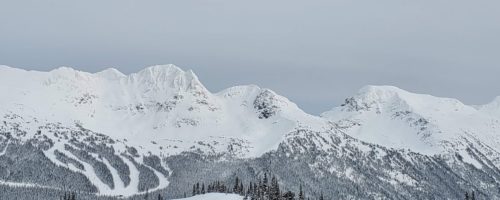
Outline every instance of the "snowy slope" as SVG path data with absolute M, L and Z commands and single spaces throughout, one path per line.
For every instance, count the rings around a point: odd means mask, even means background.
M 212 156 L 223 156 L 223 159 L 257 157 L 276 148 L 283 139 L 284 135 L 298 127 L 305 126 L 320 130 L 327 124 L 322 118 L 306 114 L 286 98 L 278 95 L 271 90 L 252 85 L 231 87 L 218 93 L 212 93 L 205 88 L 192 71 L 184 71 L 173 65 L 160 65 L 146 68 L 136 73 L 125 75 L 115 69 L 108 69 L 94 74 L 63 67 L 47 72 L 27 71 L 4 66 L 0 66 L 0 115 L 4 124 L 0 124 L 1 139 L 8 145 L 2 151 L 6 151 L 9 143 L 36 143 L 36 146 L 44 150 L 44 155 L 54 164 L 84 175 L 96 188 L 99 193 L 114 195 L 131 195 L 148 190 L 162 189 L 168 186 L 169 168 L 161 160 L 167 157 L 185 152 L 194 152 Z M 11 133 L 15 133 L 16 138 L 11 139 Z
M 62 67 L 49 72 L 26 71 L 7 67 L 0 67 L 0 92 L 8 95 L 0 100 L 2 115 L 13 113 L 23 116 L 33 116 L 40 120 L 70 124 L 78 123 L 91 130 L 103 133 L 116 139 L 125 138 L 133 145 L 140 145 L 144 147 L 144 152 L 162 153 L 168 155 L 179 153 L 200 140 L 209 142 L 216 138 L 236 138 L 242 140 L 245 147 L 239 152 L 240 156 L 257 156 L 275 147 L 282 140 L 282 135 L 297 126 L 297 121 L 304 121 L 315 126 L 321 126 L 321 119 L 306 114 L 293 103 L 269 90 L 250 85 L 230 88 L 216 94 L 209 92 L 199 81 L 196 75 L 191 71 L 184 71 L 174 65 L 151 66 L 137 73 L 124 75 L 115 69 L 109 69 L 93 74 Z M 158 146 L 170 146 L 179 146 L 177 150 L 170 149 L 159 152 Z M 218 152 L 226 150 L 226 146 L 220 146 L 212 150 Z M 181 144 L 177 141 L 184 141 L 187 145 Z M 261 142 L 265 136 L 266 142 Z
M 207 193 L 207 194 L 192 196 L 194 197 L 190 197 L 179 199 L 176 200 L 242 200 L 243 198 L 244 197 L 235 194 L 231 194 L 215 193 Z
M 500 118 L 500 96 L 498 96 L 491 102 L 485 105 L 478 106 L 478 109 L 483 112 L 486 113 L 487 113 Z
M 474 162 L 470 156 L 465 152 L 470 143 L 481 143 L 485 151 L 491 151 L 495 154 L 493 160 L 500 151 L 500 118 L 486 113 L 484 108 L 479 110 L 472 106 L 468 106 L 455 99 L 435 97 L 428 95 L 411 93 L 392 86 L 365 86 L 355 96 L 347 99 L 343 105 L 322 114 L 323 117 L 337 124 L 348 127 L 345 132 L 350 135 L 368 142 L 398 149 L 407 149 L 427 155 L 443 154 L 457 152 Z
M 147 191 L 163 190 L 171 185 L 172 181 L 185 181 L 195 174 L 194 178 L 211 176 L 195 166 L 210 167 L 208 162 L 212 162 L 215 171 L 222 161 L 244 162 L 234 173 L 242 173 L 242 169 L 248 169 L 250 174 L 260 172 L 252 167 L 274 163 L 307 162 L 295 165 L 279 166 L 274 170 L 299 167 L 303 179 L 327 178 L 326 182 L 342 180 L 343 188 L 348 189 L 364 178 L 363 184 L 378 184 L 382 188 L 371 188 L 374 196 L 388 190 L 413 193 L 418 190 L 416 182 L 440 181 L 444 184 L 456 184 L 443 195 L 448 197 L 474 181 L 480 182 L 486 195 L 500 178 L 500 98 L 484 106 L 466 106 L 458 100 L 408 92 L 392 86 L 366 86 L 342 105 L 318 116 L 309 115 L 292 102 L 270 90 L 253 85 L 237 86 L 214 93 L 205 88 L 192 71 L 184 71 L 173 65 L 159 65 L 146 68 L 136 73 L 126 75 L 113 68 L 96 73 L 89 73 L 63 67 L 48 72 L 28 71 L 0 65 L 0 159 L 0 180 L 12 184 L 41 185 L 53 188 L 71 188 L 91 193 L 129 196 Z M 426 165 L 443 173 L 458 173 L 434 180 Z M 398 184 L 415 187 L 415 191 L 399 188 Z M 475 172 L 480 178 L 470 178 L 471 165 Z M 412 163 L 415 167 L 408 171 L 408 163 Z M 69 186 L 64 183 L 79 180 Z M 201 159 L 208 163 L 197 165 Z M 174 192 L 184 192 L 178 187 Z M 221 176 L 228 178 L 225 171 Z M 31 165 L 34 159 L 38 165 Z M 388 184 L 383 186 L 377 180 Z M 385 196 L 392 199 L 399 196 Z M 39 174 L 30 175 L 34 171 Z

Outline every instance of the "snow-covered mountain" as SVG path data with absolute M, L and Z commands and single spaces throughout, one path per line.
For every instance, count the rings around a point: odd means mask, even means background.
M 398 149 L 406 149 L 427 155 L 446 154 L 459 154 L 467 161 L 481 168 L 481 165 L 467 153 L 468 147 L 473 144 L 483 152 L 491 152 L 487 154 L 498 168 L 500 164 L 498 158 L 500 150 L 500 118 L 489 113 L 495 112 L 495 102 L 484 106 L 479 109 L 466 105 L 455 99 L 435 97 L 428 95 L 411 93 L 392 86 L 366 86 L 359 91 L 357 95 L 347 99 L 343 105 L 322 114 L 323 117 L 328 119 L 335 123 L 343 125 L 347 134 L 368 142 Z
M 486 113 L 492 114 L 493 116 L 500 117 L 500 96 L 497 96 L 492 102 L 485 105 L 482 105 L 478 107 L 477 108 L 483 112 Z
M 43 139 L 44 155 L 57 165 L 67 166 L 70 170 L 81 173 L 87 177 L 101 194 L 114 194 L 131 195 L 143 190 L 139 182 L 126 176 L 138 176 L 140 170 L 134 162 L 142 164 L 143 155 L 152 155 L 165 157 L 185 152 L 201 152 L 208 155 L 244 158 L 257 156 L 276 148 L 281 141 L 284 134 L 303 123 L 318 127 L 326 123 L 318 117 L 308 115 L 287 99 L 268 89 L 263 89 L 253 85 L 232 87 L 218 93 L 213 94 L 204 87 L 192 71 L 184 71 L 173 65 L 151 66 L 137 73 L 124 75 L 115 69 L 109 69 L 93 74 L 63 67 L 47 72 L 28 71 L 2 66 L 0 70 L 0 93 L 4 94 L 0 100 L 0 115 L 5 119 L 1 129 L 5 134 L 23 130 L 14 138 L 22 143 L 37 138 L 37 143 Z M 87 156 L 74 156 L 75 151 L 95 147 L 96 140 L 110 148 L 119 164 L 112 164 L 112 157 L 97 161 L 91 157 L 100 157 L 100 149 Z M 152 171 L 156 174 L 160 183 L 153 188 L 164 188 L 168 183 L 165 176 L 169 170 L 167 166 L 158 166 L 158 170 L 153 167 Z M 114 165 L 131 168 L 122 176 L 119 169 L 113 171 Z M 104 172 L 92 172 L 89 168 L 110 168 Z M 9 138 L 6 137 L 4 152 L 8 150 Z M 87 134 L 72 133 L 84 130 Z M 112 177 L 102 179 L 102 174 Z
M 251 179 L 267 171 L 276 174 L 287 188 L 295 189 L 302 184 L 307 192 L 316 197 L 322 192 L 329 198 L 377 199 L 381 198 L 398 199 L 412 197 L 450 199 L 460 197 L 466 190 L 476 190 L 481 197 L 499 198 L 500 158 L 500 98 L 485 106 L 467 106 L 458 100 L 411 93 L 392 86 L 368 86 L 361 89 L 357 95 L 346 99 L 344 104 L 318 116 L 307 114 L 294 103 L 270 90 L 251 85 L 232 87 L 216 93 L 207 90 L 192 71 L 184 71 L 173 65 L 160 65 L 146 68 L 136 73 L 125 75 L 113 68 L 96 73 L 89 73 L 63 67 L 48 72 L 28 71 L 0 65 L 0 182 L 0 189 L 4 188 L 5 194 L 20 194 L 13 186 L 53 190 L 77 190 L 92 194 L 133 196 L 148 191 L 168 192 L 169 198 L 177 198 L 190 189 L 185 187 L 196 180 L 231 180 L 236 175 Z
M 5 67 L 0 68 L 2 84 L 0 89 L 6 96 L 0 100 L 2 115 L 14 114 L 36 118 L 40 123 L 57 122 L 66 125 L 80 124 L 89 129 L 117 139 L 127 139 L 131 145 L 143 146 L 145 149 L 139 149 L 140 153 L 151 152 L 157 154 L 162 153 L 168 155 L 183 151 L 200 141 L 209 142 L 215 141 L 222 142 L 238 141 L 241 146 L 233 151 L 241 156 L 257 156 L 275 147 L 282 139 L 282 135 L 296 126 L 299 121 L 318 126 L 323 122 L 316 117 L 307 115 L 292 102 L 268 89 L 263 89 L 253 85 L 232 87 L 213 95 L 204 87 L 192 71 L 183 71 L 174 65 L 151 66 L 137 73 L 124 75 L 115 69 L 109 69 L 93 74 L 62 67 L 49 72 L 34 72 Z M 215 153 L 226 152 L 226 146 L 213 145 L 211 150 Z M 178 146 L 177 150 L 169 148 L 159 149 L 160 146 Z

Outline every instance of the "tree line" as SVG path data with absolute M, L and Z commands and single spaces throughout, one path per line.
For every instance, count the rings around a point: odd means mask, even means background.
M 65 192 L 63 197 L 60 198 L 60 200 L 76 200 L 76 193 L 74 192 Z
M 476 200 L 475 193 L 473 190 L 470 194 L 467 192 L 465 194 L 465 200 Z
M 216 193 L 237 194 L 244 197 L 243 200 L 311 200 L 311 198 L 306 196 L 300 184 L 298 193 L 292 192 L 294 191 L 284 189 L 279 183 L 277 177 L 273 175 L 269 181 L 267 173 L 264 173 L 263 178 L 259 177 L 255 183 L 251 181 L 246 185 L 243 180 L 236 176 L 233 184 L 227 184 L 223 181 L 213 181 L 206 184 L 198 182 L 192 185 L 192 190 L 191 192 L 192 196 L 200 195 L 208 193 Z M 66 192 L 58 199 L 62 200 L 77 200 L 77 196 L 76 192 L 70 192 Z M 148 191 L 146 191 L 143 198 L 147 200 L 153 200 L 155 199 L 162 200 L 165 198 L 160 194 L 154 196 L 150 196 Z M 465 200 L 476 200 L 476 196 L 474 191 L 470 192 L 465 192 Z M 325 200 L 322 192 L 319 197 L 312 199 L 321 200 Z M 186 198 L 186 193 L 184 193 L 184 198 Z
M 266 172 L 264 175 L 261 179 L 260 176 L 256 182 L 250 182 L 246 185 L 239 177 L 235 177 L 234 183 L 231 185 L 227 185 L 221 181 L 214 181 L 206 184 L 198 182 L 193 184 L 191 192 L 192 196 L 204 194 L 209 193 L 227 193 L 238 194 L 244 197 L 244 200 L 305 200 L 310 198 L 306 197 L 305 193 L 302 189 L 302 185 L 300 185 L 299 190 L 297 194 L 290 190 L 285 190 L 279 183 L 277 178 L 273 175 L 270 181 Z M 321 194 L 318 200 L 324 200 L 323 194 Z

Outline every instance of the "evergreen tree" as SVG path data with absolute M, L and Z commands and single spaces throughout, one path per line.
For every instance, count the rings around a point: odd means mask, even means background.
M 251 196 L 253 192 L 253 184 L 254 183 L 250 182 L 248 187 L 246 193 L 247 196 Z
M 471 199 L 472 200 L 476 200 L 475 196 L 475 192 L 473 191 L 472 190 Z
M 239 178 L 237 177 L 236 176 L 235 181 L 233 188 L 233 193 L 239 193 Z
M 205 189 L 205 185 L 206 184 L 202 183 L 201 193 L 204 194 L 206 193 Z
M 149 198 L 149 192 L 147 188 L 144 198 L 146 200 L 150 199 Z
M 264 173 L 264 176 L 262 184 L 260 190 L 261 188 L 261 194 L 262 194 L 261 198 L 267 198 L 269 197 L 268 192 L 268 180 L 267 173 Z
M 201 193 L 199 181 L 198 183 L 197 181 L 196 186 L 196 194 L 199 195 Z
M 263 185 L 261 180 L 259 178 L 259 183 L 257 191 L 257 199 L 262 199 L 263 197 Z
M 323 194 L 322 191 L 319 199 L 320 200 L 324 200 Z
M 465 195 L 465 200 L 470 200 L 468 192 L 466 192 Z
M 271 180 L 271 184 L 269 190 L 269 199 L 272 200 L 279 200 L 280 196 L 280 191 L 278 182 L 275 176 L 273 176 Z
M 161 194 L 158 194 L 158 200 L 162 200 L 162 198 Z
M 302 189 L 302 185 L 300 185 L 299 192 L 299 200 L 304 200 L 305 199 L 305 195 Z
M 263 183 L 263 192 L 266 193 L 267 193 L 268 187 L 268 182 L 267 173 L 264 174 Z
M 252 200 L 253 200 L 257 199 L 259 194 L 258 187 L 258 185 L 256 184 L 253 185 Z
M 244 187 L 242 181 L 240 181 L 239 191 L 238 194 L 243 195 L 244 195 Z
M 294 200 L 295 194 L 293 192 L 289 191 L 285 192 L 283 195 L 283 199 L 286 200 Z
M 196 184 L 193 184 L 192 195 L 193 196 L 197 195 L 196 194 Z

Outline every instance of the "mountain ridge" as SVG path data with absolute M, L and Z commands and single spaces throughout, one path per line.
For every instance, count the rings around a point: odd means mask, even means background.
M 29 70 L 25 70 L 21 68 L 17 68 L 4 65 L 0 65 L 0 70 L 4 70 L 20 72 L 47 73 L 56 73 L 62 71 L 78 73 L 90 75 L 98 75 L 101 77 L 113 79 L 120 78 L 124 78 L 140 74 L 153 73 L 158 72 L 162 72 L 161 68 L 162 69 L 174 69 L 174 71 L 181 72 L 188 74 L 194 78 L 195 82 L 200 83 L 204 87 L 198 79 L 198 77 L 192 70 L 188 70 L 184 71 L 179 67 L 173 64 L 167 64 L 163 65 L 154 65 L 146 67 L 139 71 L 127 74 L 122 73 L 117 69 L 112 67 L 104 69 L 94 73 L 77 70 L 73 68 L 65 66 L 55 68 L 49 71 Z M 475 104 L 473 105 L 465 104 L 456 98 L 440 97 L 432 95 L 415 93 L 399 88 L 395 86 L 387 85 L 367 85 L 358 90 L 358 95 L 369 92 L 371 90 L 384 89 L 390 91 L 390 90 L 413 95 L 423 95 L 436 98 L 447 99 L 452 101 L 456 101 L 456 103 L 461 104 L 468 106 L 474 106 L 481 107 L 492 104 L 495 105 L 500 104 L 500 96 L 496 97 L 488 103 L 480 105 Z M 253 86 L 259 86 L 252 84 L 246 85 L 237 85 L 232 87 Z M 223 91 L 232 88 L 230 87 L 216 92 L 211 92 L 215 94 L 223 92 Z
M 64 122 L 70 125 L 77 121 L 94 130 L 117 136 L 139 137 L 137 132 L 149 132 L 149 139 L 156 138 L 159 132 L 180 132 L 174 135 L 166 135 L 174 139 L 188 139 L 182 136 L 182 132 L 209 131 L 208 136 L 233 136 L 225 134 L 233 131 L 237 135 L 246 135 L 248 139 L 255 139 L 251 134 L 257 134 L 260 138 L 271 132 L 284 132 L 276 129 L 292 129 L 295 120 L 282 119 L 283 126 L 269 121 L 265 126 L 259 125 L 262 119 L 267 119 L 282 113 L 290 118 L 296 118 L 295 112 L 302 116 L 304 112 L 286 98 L 278 95 L 271 90 L 252 85 L 232 87 L 213 94 L 205 88 L 192 71 L 184 71 L 174 65 L 158 65 L 146 68 L 138 72 L 123 76 L 116 70 L 112 69 L 99 72 L 93 74 L 79 71 L 66 67 L 57 68 L 49 72 L 35 72 L 33 79 L 16 91 L 15 86 L 6 89 L 13 91 L 11 99 L 2 100 L 3 109 L 9 108 L 16 113 L 21 113 L 29 110 L 29 115 L 36 116 L 41 119 L 46 118 L 53 121 Z M 0 74 L 20 79 L 32 75 L 29 71 L 15 71 L 11 75 Z M 141 128 L 131 127 L 122 124 L 134 124 Z M 247 116 L 232 118 L 225 117 L 236 115 Z M 278 142 L 281 136 L 277 135 L 274 141 Z M 44 111 L 39 112 L 41 104 Z M 34 101 L 30 100 L 36 98 L 40 100 Z M 109 121 L 105 124 L 98 122 Z M 109 76 L 102 77 L 104 73 Z
M 482 120 L 495 121 L 495 101 L 478 108 L 464 104 L 457 99 L 437 97 L 430 95 L 412 93 L 393 86 L 379 86 L 369 85 L 360 89 L 356 95 L 346 99 L 345 103 L 318 116 L 307 114 L 294 103 L 271 90 L 253 85 L 234 86 L 215 93 L 210 92 L 199 80 L 196 74 L 190 70 L 186 71 L 172 64 L 151 66 L 137 72 L 126 75 L 113 68 L 106 69 L 95 73 L 82 72 L 68 67 L 62 67 L 46 72 L 20 70 L 5 66 L 1 70 L 7 70 L 8 74 L 3 73 L 2 79 L 25 77 L 31 77 L 36 81 L 27 82 L 28 86 L 17 91 L 13 88 L 5 88 L 22 94 L 12 97 L 11 102 L 3 100 L 4 108 L 11 103 L 14 109 L 37 110 L 40 104 L 48 108 L 44 113 L 54 113 L 46 118 L 57 121 L 64 121 L 68 124 L 79 122 L 94 130 L 118 136 L 136 137 L 138 129 L 117 124 L 140 122 L 141 129 L 147 132 L 156 132 L 148 138 L 152 139 L 161 132 L 192 132 L 201 127 L 211 135 L 227 137 L 238 137 L 246 134 L 246 139 L 258 141 L 252 136 L 265 129 L 264 133 L 279 132 L 270 146 L 276 146 L 282 139 L 281 135 L 303 124 L 317 130 L 325 130 L 328 122 L 349 119 L 363 120 L 367 118 L 379 120 L 378 123 L 366 121 L 370 124 L 387 124 L 388 128 L 401 127 L 400 132 L 413 132 L 405 135 L 424 142 L 422 148 L 433 148 L 454 135 L 436 134 L 441 132 L 457 134 L 458 130 L 449 128 L 447 124 L 453 125 L 461 120 L 467 120 L 473 116 Z M 387 144 L 373 140 L 359 131 L 354 131 L 351 136 L 383 145 Z M 414 120 L 409 127 L 403 120 L 394 124 L 394 118 L 402 116 Z M 405 136 L 396 141 L 387 141 L 395 144 L 389 147 L 406 148 L 410 146 L 396 144 L 405 142 Z M 44 98 L 32 103 L 26 99 L 49 95 L 51 99 Z M 252 121 L 248 118 L 230 119 L 226 116 L 254 116 Z M 370 125 L 368 131 L 378 130 L 383 131 L 382 127 Z M 38 87 L 41 92 L 30 95 L 33 86 Z M 235 135 L 218 134 L 215 132 L 240 132 Z M 98 122 L 109 118 L 113 118 L 104 126 Z M 498 131 L 493 128 L 484 131 L 494 135 Z M 274 120 L 279 120 L 262 126 L 262 121 Z M 481 113 L 493 113 L 489 118 Z M 257 156 L 268 150 L 258 150 Z M 380 113 L 385 114 L 387 119 L 380 118 Z M 40 113 L 30 113 L 34 116 L 41 117 Z M 431 141 L 430 137 L 439 137 L 435 141 Z M 175 139 L 183 139 L 177 133 Z M 66 113 L 58 118 L 57 113 Z M 489 146 L 498 146 L 495 142 Z M 275 114 L 281 117 L 274 119 Z M 257 137 L 265 137 L 265 133 Z M 418 126 L 421 130 L 414 130 Z
M 271 90 L 254 85 L 234 86 L 212 94 L 192 71 L 184 71 L 175 65 L 157 65 L 126 75 L 112 68 L 95 73 L 83 72 L 66 67 L 58 68 L 48 72 L 27 71 L 8 67 L 0 67 L 0 92 L 5 95 L 0 100 L 0 153 L 0 170 L 0 180 L 8 184 L 42 185 L 57 188 L 64 187 L 56 180 L 51 179 L 50 173 L 81 181 L 67 186 L 92 193 L 131 196 L 149 191 L 170 191 L 173 199 L 181 196 L 183 185 L 193 179 L 217 178 L 228 179 L 231 173 L 252 177 L 270 170 L 274 171 L 293 188 L 299 186 L 298 178 L 311 182 L 338 183 L 338 188 L 323 187 L 327 196 L 341 198 L 409 198 L 424 189 L 429 191 L 424 197 L 456 198 L 457 192 L 477 183 L 483 184 L 475 188 L 485 197 L 500 197 L 490 189 L 497 187 L 500 179 L 500 118 L 486 111 L 491 110 L 486 106 L 479 108 L 466 105 L 455 99 L 437 97 L 408 92 L 393 86 L 366 86 L 343 104 L 318 116 L 308 114 L 291 101 Z M 29 177 L 25 171 L 33 171 L 32 160 L 43 163 L 37 173 Z M 305 189 L 319 196 L 319 191 L 308 184 Z M 368 193 L 350 190 L 354 187 L 363 187 Z M 434 182 L 438 182 L 448 187 L 432 188 Z M 434 177 L 432 170 L 438 170 L 441 175 Z M 343 190 L 349 190 L 347 194 L 338 193 Z M 220 173 L 207 173 L 212 170 Z

